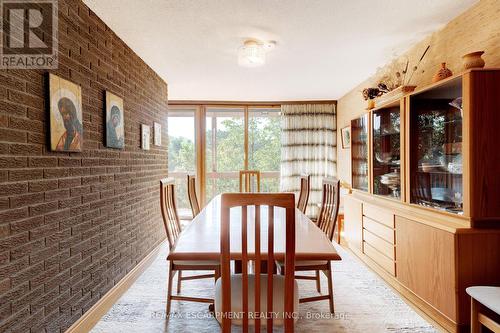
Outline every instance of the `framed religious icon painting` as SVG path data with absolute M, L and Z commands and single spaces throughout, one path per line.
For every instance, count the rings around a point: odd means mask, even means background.
M 105 105 L 106 133 L 105 146 L 112 148 L 123 149 L 125 144 L 124 131 L 124 116 L 123 99 L 115 95 L 108 91 L 105 91 Z
M 50 121 L 49 126 L 50 148 L 53 151 L 68 152 L 81 152 L 83 144 L 82 106 L 82 94 L 80 86 L 67 80 L 61 78 L 53 74 L 49 74 L 49 105 Z

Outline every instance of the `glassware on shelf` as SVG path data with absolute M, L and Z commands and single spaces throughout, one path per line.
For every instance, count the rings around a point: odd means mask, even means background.
M 462 82 L 460 78 L 450 81 L 436 88 L 410 96 L 410 185 L 410 202 L 457 214 L 462 214 L 463 210 L 462 145 Z
M 373 148 L 373 194 L 386 196 L 392 198 L 400 199 L 400 144 L 401 140 L 400 125 L 400 109 L 399 104 L 397 106 L 384 108 L 373 111 L 372 116 L 373 129 L 372 127 Z
M 352 188 L 364 191 L 368 191 L 368 115 L 365 115 L 351 121 L 351 145 L 352 167 Z

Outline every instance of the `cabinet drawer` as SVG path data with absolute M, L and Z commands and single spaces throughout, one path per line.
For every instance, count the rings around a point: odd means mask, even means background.
M 395 276 L 396 272 L 395 267 L 395 262 L 387 257 L 381 253 L 376 249 L 369 244 L 365 242 L 363 242 L 364 253 L 370 258 L 383 268 L 385 270 L 394 276 Z
M 380 208 L 380 207 L 368 204 L 363 204 L 363 215 L 368 217 L 387 226 L 391 228 L 394 228 L 394 216 L 392 212 L 388 210 Z
M 369 244 L 391 260 L 395 260 L 395 254 L 394 245 L 375 235 L 369 231 L 365 229 L 363 229 L 363 241 Z
M 393 229 L 366 216 L 363 216 L 363 227 L 367 230 L 380 237 L 388 242 L 392 244 L 394 244 L 395 240 L 394 229 Z

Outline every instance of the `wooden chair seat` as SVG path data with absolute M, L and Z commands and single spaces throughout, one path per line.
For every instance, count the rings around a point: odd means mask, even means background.
M 274 325 L 283 326 L 284 301 L 285 285 L 285 277 L 280 275 L 273 275 L 273 310 L 277 317 L 274 321 Z M 242 305 L 242 274 L 233 274 L 231 277 L 231 311 L 234 313 L 242 313 L 243 310 Z M 255 311 L 255 275 L 249 273 L 248 278 L 248 311 L 251 313 Z M 261 284 L 260 295 L 260 313 L 265 313 L 267 310 L 267 275 L 260 275 Z M 222 294 L 222 281 L 220 277 L 216 282 L 215 301 L 215 309 L 216 313 L 221 312 Z M 295 322 L 298 318 L 298 309 L 299 305 L 298 288 L 298 284 L 296 280 L 294 283 L 294 306 Z M 232 322 L 237 325 L 242 325 L 242 319 L 233 319 Z M 249 319 L 249 325 L 254 326 L 254 321 Z M 261 320 L 262 325 L 266 326 L 266 320 Z M 220 322 L 222 318 L 218 317 L 216 319 Z
M 485 330 L 482 330 L 483 326 L 495 333 L 500 333 L 500 287 L 494 286 L 474 286 L 466 288 L 466 292 L 471 296 L 471 333 L 479 333 Z
M 296 261 L 295 264 L 296 271 L 300 269 L 298 268 L 302 266 L 308 267 L 306 266 L 323 266 L 328 264 L 328 261 L 324 260 L 309 260 L 307 261 Z M 279 267 L 284 267 L 284 262 L 282 261 L 277 261 Z
M 216 260 L 196 260 L 198 261 L 191 260 L 193 261 L 187 260 L 181 260 L 177 261 L 174 261 L 173 263 L 174 265 L 183 266 L 219 266 L 220 264 L 220 262 Z

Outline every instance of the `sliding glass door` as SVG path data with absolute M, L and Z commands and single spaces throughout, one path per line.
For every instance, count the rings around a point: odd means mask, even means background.
M 276 108 L 249 108 L 248 113 L 248 169 L 253 170 L 259 170 L 261 173 L 261 192 L 279 192 L 280 160 L 281 151 L 280 146 L 281 139 L 280 118 L 280 114 Z
M 189 211 L 189 203 L 187 193 L 186 177 L 188 173 L 197 174 L 197 181 L 199 200 L 202 205 L 217 195 L 224 192 L 239 192 L 239 170 L 259 170 L 261 174 L 261 192 L 279 192 L 280 148 L 280 109 L 276 107 L 238 105 L 234 106 L 206 106 L 202 105 L 192 106 L 181 106 L 169 106 L 168 121 L 169 143 L 169 157 L 168 161 L 169 177 L 176 178 L 177 190 L 178 211 L 185 212 L 184 217 Z
M 214 108 L 210 107 L 206 109 L 206 147 L 205 151 L 206 171 L 206 197 L 207 201 L 211 200 L 215 195 L 225 192 L 235 192 L 239 191 L 239 171 L 245 169 L 245 112 L 244 108 Z

